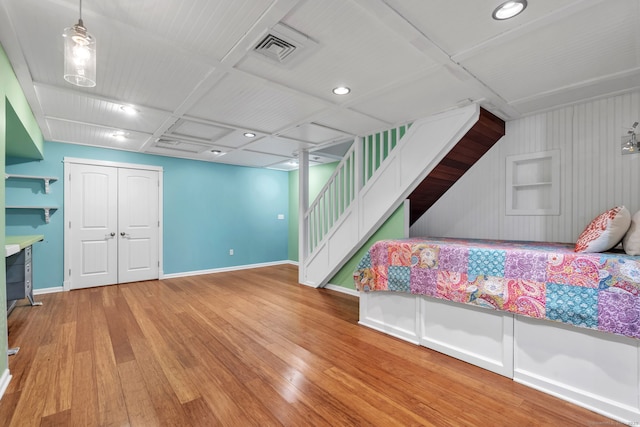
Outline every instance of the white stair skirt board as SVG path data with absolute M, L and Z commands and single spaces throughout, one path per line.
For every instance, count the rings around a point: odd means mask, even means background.
M 515 323 L 514 368 L 514 380 L 521 383 L 572 402 L 622 422 L 640 422 L 640 341 L 625 337 L 548 321 L 543 321 L 517 316 Z
M 484 308 L 470 306 L 461 311 L 459 304 L 425 297 L 417 297 L 420 301 L 420 309 L 421 329 L 420 344 L 424 346 L 499 374 L 511 378 L 513 377 L 513 317 L 511 313 L 491 310 Z
M 8 386 L 12 377 L 10 373 L 9 369 L 5 369 L 5 370 L 0 378 L 0 400 L 4 394 L 5 393 Z
M 360 324 L 415 344 L 419 344 L 486 369 L 511 378 L 515 381 L 570 402 L 624 423 L 640 423 L 640 341 L 629 338 L 541 319 L 536 319 L 415 295 L 392 292 L 363 292 L 360 296 Z

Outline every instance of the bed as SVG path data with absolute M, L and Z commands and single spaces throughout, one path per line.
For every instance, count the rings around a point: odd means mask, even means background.
M 436 238 L 432 239 L 413 238 L 377 241 L 361 260 L 354 274 L 355 285 L 360 292 L 360 323 L 386 333 L 448 354 L 622 421 L 640 421 L 640 256 L 630 256 L 620 252 L 594 253 L 575 253 L 573 244 Z

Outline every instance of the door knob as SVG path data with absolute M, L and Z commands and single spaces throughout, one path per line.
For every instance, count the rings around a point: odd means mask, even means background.
M 111 232 L 110 235 L 112 237 L 114 237 L 116 233 L 115 232 Z
M 124 237 L 126 233 L 125 232 L 121 232 L 120 234 L 123 238 Z

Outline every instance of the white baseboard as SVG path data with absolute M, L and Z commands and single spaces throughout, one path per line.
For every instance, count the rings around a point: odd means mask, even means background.
M 61 292 L 65 291 L 63 287 L 59 286 L 60 287 L 53 287 L 37 289 L 33 289 L 33 294 L 36 295 L 40 295 L 54 293 Z
M 360 294 L 357 290 L 337 285 L 329 284 L 328 284 L 323 288 L 343 293 L 354 296 L 359 298 Z
M 273 266 L 287 264 L 291 264 L 293 261 L 286 260 L 284 261 L 280 261 L 274 262 L 253 264 L 212 269 L 195 271 L 176 273 L 162 275 L 161 279 L 166 279 L 186 277 L 193 276 L 226 272 L 257 268 L 262 267 Z
M 8 368 L 5 370 L 0 378 L 0 399 L 1 399 L 5 392 L 9 384 L 12 377 L 10 373 Z
M 637 407 L 631 407 L 589 392 L 546 378 L 533 374 L 522 371 L 516 371 L 516 376 L 512 379 L 516 382 L 569 402 L 625 424 L 636 425 L 639 415 Z

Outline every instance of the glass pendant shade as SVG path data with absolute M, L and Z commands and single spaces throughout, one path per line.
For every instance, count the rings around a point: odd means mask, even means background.
M 89 34 L 83 25 L 82 18 L 78 23 L 72 27 L 65 28 L 63 33 L 64 43 L 64 79 L 68 82 L 75 85 L 83 87 L 92 87 L 96 86 L 96 42 L 94 37 Z

